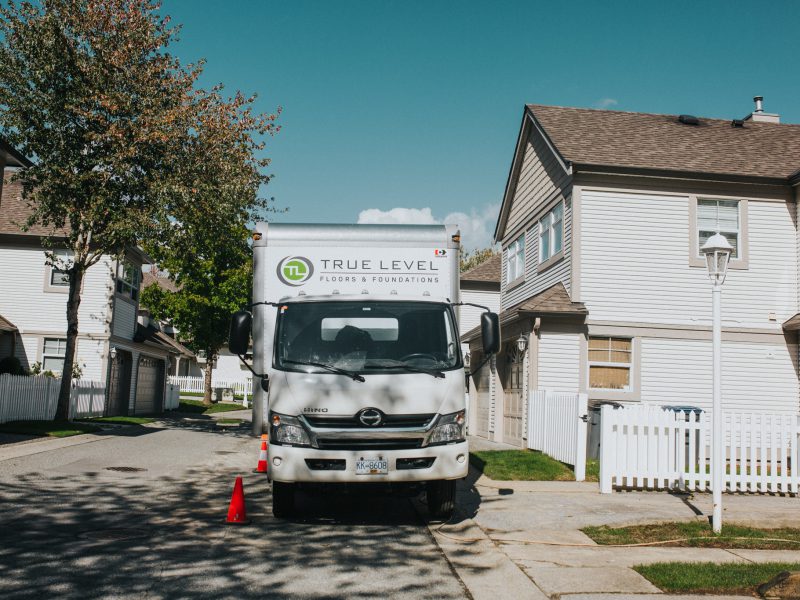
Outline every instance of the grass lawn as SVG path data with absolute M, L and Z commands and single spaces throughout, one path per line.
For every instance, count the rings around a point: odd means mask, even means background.
M 82 422 L 95 423 L 138 425 L 155 422 L 156 418 L 147 417 L 125 416 L 110 416 L 108 417 L 102 417 L 83 419 L 79 420 Z
M 220 419 L 216 420 L 217 425 L 218 424 L 229 425 L 237 425 L 242 423 L 242 419 Z
M 565 481 L 574 480 L 574 474 L 569 467 L 538 451 L 526 450 L 501 450 L 497 451 L 478 451 L 470 453 L 470 464 L 491 479 L 503 481 L 514 480 L 545 481 Z
M 696 538 L 667 544 L 663 546 L 683 547 L 800 550 L 800 529 L 790 528 L 757 528 L 734 525 L 724 525 L 720 536 L 714 535 L 710 525 L 703 521 L 676 522 L 615 528 L 605 526 L 597 527 L 587 527 L 581 530 L 600 545 L 620 544 L 632 544 L 663 541 L 685 538 Z M 779 539 L 788 541 L 775 541 Z
M 712 563 L 655 563 L 655 564 L 634 566 L 635 570 L 663 591 L 671 593 L 720 594 L 728 594 L 743 593 L 749 595 L 753 594 L 757 586 L 766 582 L 781 571 L 794 571 L 800 569 L 800 563 L 726 563 L 722 564 Z
M 63 420 L 55 421 L 19 421 L 0 424 L 0 433 L 9 433 L 39 436 L 60 437 L 67 437 L 75 435 L 100 431 L 98 426 L 85 422 L 71 422 Z
M 244 410 L 251 410 L 248 408 L 244 408 L 241 404 L 227 403 L 219 403 L 208 406 L 204 405 L 202 401 L 198 400 L 193 400 L 181 399 L 178 410 L 179 412 L 201 414 L 211 414 L 221 412 Z
M 202 392 L 195 392 L 183 391 L 179 393 L 181 398 L 186 397 L 197 397 L 202 398 L 205 394 Z M 244 398 L 243 394 L 234 394 L 234 398 L 240 401 Z
M 470 464 L 491 479 L 502 481 L 516 480 L 521 481 L 575 481 L 574 470 L 569 466 L 554 459 L 549 456 L 538 451 L 526 450 L 501 450 L 499 451 L 478 451 L 470 453 Z M 587 461 L 586 476 L 586 481 L 598 481 L 599 463 L 595 460 Z

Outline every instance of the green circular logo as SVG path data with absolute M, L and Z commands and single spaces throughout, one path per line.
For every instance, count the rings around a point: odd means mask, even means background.
M 286 257 L 278 263 L 277 272 L 278 277 L 285 285 L 296 286 L 302 285 L 313 275 L 313 265 L 309 259 L 299 256 L 292 257 Z

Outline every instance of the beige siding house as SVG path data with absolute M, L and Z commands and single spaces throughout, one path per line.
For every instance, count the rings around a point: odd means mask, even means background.
M 797 205 L 800 182 L 800 125 L 780 124 L 778 116 L 755 112 L 739 121 L 531 105 L 526 108 L 495 234 L 503 249 L 501 311 L 504 345 L 493 366 L 474 377 L 493 393 L 485 398 L 474 392 L 471 404 L 490 413 L 486 436 L 523 446 L 527 392 L 538 389 L 585 392 L 593 403 L 608 401 L 706 407 L 711 406 L 711 288 L 699 248 L 710 235 L 720 231 L 736 248 L 723 289 L 723 407 L 797 413 L 800 406 L 798 378 L 798 248 Z M 477 329 L 463 337 L 475 352 L 480 344 Z M 526 340 L 524 353 L 519 351 L 519 336 Z
M 150 260 L 139 250 L 131 247 L 122 258 L 104 256 L 86 272 L 79 311 L 79 330 L 76 360 L 82 371 L 81 378 L 103 382 L 106 386 L 106 412 L 111 415 L 159 412 L 163 406 L 168 358 L 177 352 L 147 318 L 138 315 L 142 264 Z M 48 264 L 47 253 L 51 251 L 68 257 L 68 252 L 58 247 L 58 234 L 51 238 L 53 244 L 47 247 L 43 240 L 54 232 L 40 225 L 34 225 L 24 232 L 21 228 L 30 211 L 22 197 L 19 183 L 10 181 L 11 170 L 6 170 L 0 197 L 0 279 L 3 283 L 0 300 L 0 358 L 15 355 L 26 370 L 38 363 L 43 371 L 62 372 L 66 347 L 66 306 L 68 291 L 68 276 Z

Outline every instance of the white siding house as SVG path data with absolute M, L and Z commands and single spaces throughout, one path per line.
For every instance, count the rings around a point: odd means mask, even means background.
M 122 257 L 105 256 L 87 270 L 82 286 L 76 361 L 82 372 L 81 378 L 103 382 L 107 389 L 106 409 L 109 415 L 160 411 L 164 392 L 166 363 L 172 351 L 153 337 L 155 331 L 139 321 L 137 314 L 141 265 L 148 259 L 139 249 L 131 249 Z M 66 338 L 66 305 L 68 294 L 68 280 L 57 268 L 48 265 L 48 252 L 68 253 L 59 246 L 62 238 L 41 226 L 35 225 L 23 232 L 19 226 L 28 218 L 29 210 L 22 198 L 19 184 L 5 178 L 0 200 L 0 281 L 5 282 L 0 295 L 0 314 L 16 328 L 11 335 L 0 336 L 0 359 L 13 353 L 26 370 L 38 365 L 43 371 L 60 372 L 63 367 Z
M 702 118 L 695 124 L 675 116 L 532 105 L 525 108 L 521 130 L 495 234 L 503 249 L 501 321 L 504 344 L 493 378 L 495 416 L 485 428 L 488 437 L 522 445 L 525 434 L 513 422 L 520 410 L 516 398 L 538 388 L 587 393 L 591 403 L 606 401 L 711 407 L 711 286 L 699 248 L 711 233 L 723 233 L 736 248 L 722 292 L 723 338 L 723 408 L 798 414 L 800 403 L 798 376 L 799 281 L 797 206 L 800 171 L 800 126 L 763 121 L 756 112 L 741 122 Z M 552 228 L 554 206 L 562 230 L 542 241 L 542 232 Z M 521 357 L 512 347 L 520 336 L 527 337 L 527 348 Z M 524 264 L 518 264 L 519 242 L 524 234 Z M 476 331 L 468 340 L 473 351 L 480 345 Z

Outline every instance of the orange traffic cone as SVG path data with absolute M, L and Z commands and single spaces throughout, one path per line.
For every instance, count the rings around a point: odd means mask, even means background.
M 242 477 L 238 476 L 236 479 L 229 507 L 227 518 L 227 523 L 232 524 L 247 524 L 249 521 L 246 516 L 245 496 L 244 495 Z
M 258 473 L 262 473 L 266 474 L 268 472 L 267 453 L 267 441 L 268 437 L 267 434 L 262 434 L 261 439 L 261 445 L 259 457 L 256 470 L 254 472 Z

